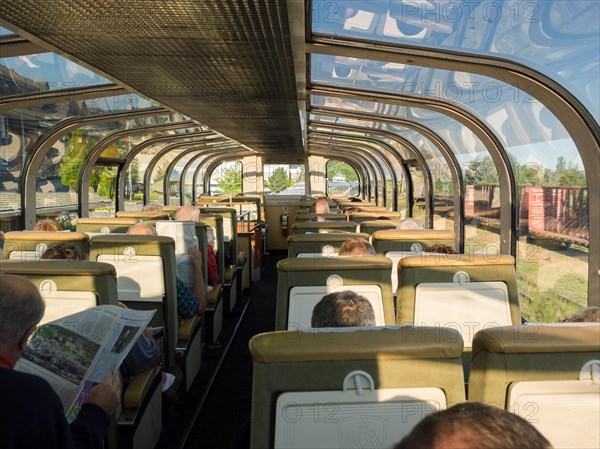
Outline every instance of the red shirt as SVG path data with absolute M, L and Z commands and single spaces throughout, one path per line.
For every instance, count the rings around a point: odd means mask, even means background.
M 216 257 L 212 245 L 208 244 L 207 255 L 207 265 L 208 281 L 207 279 L 208 285 L 214 286 L 218 281 L 219 276 L 218 274 L 218 270 Z

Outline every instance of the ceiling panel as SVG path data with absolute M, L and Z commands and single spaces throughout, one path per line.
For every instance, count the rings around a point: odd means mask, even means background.
M 189 0 L 129 0 L 125 2 L 110 0 L 87 1 L 83 0 L 3 0 L 0 4 L 0 16 L 4 22 L 18 29 L 35 42 L 45 44 L 51 49 L 65 54 L 100 71 L 109 77 L 162 104 L 172 108 L 259 152 L 290 152 L 297 156 L 303 152 L 296 89 L 296 84 L 286 4 L 285 0 L 213 0 L 209 1 Z

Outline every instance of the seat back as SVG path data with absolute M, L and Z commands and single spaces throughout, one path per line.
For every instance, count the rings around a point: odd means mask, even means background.
M 301 199 L 299 203 L 299 207 L 304 208 L 310 208 L 317 200 L 313 198 L 303 198 L 305 199 Z M 329 199 L 330 200 L 326 200 L 330 208 L 337 208 L 337 202 L 333 200 Z
M 108 234 L 91 237 L 90 260 L 112 264 L 116 268 L 119 299 L 131 308 L 145 310 L 156 310 L 152 323 L 153 326 L 164 326 L 167 340 L 167 366 L 171 366 L 175 360 L 175 348 L 178 341 L 178 328 L 175 248 L 173 239 L 169 237 L 157 236 Z
M 396 230 L 400 223 L 400 220 L 366 220 L 359 223 L 359 232 L 365 233 L 371 235 L 376 231 L 385 230 Z
M 400 212 L 375 211 L 362 211 L 360 212 L 351 212 L 349 215 L 350 220 L 355 222 L 359 224 L 365 221 L 370 221 L 375 220 L 381 217 L 388 218 L 391 220 L 400 220 Z
M 395 324 L 394 307 L 390 277 L 391 263 L 387 258 L 371 256 L 359 256 L 355 257 L 330 257 L 317 260 L 304 258 L 286 259 L 277 263 L 278 275 L 277 304 L 275 329 L 280 330 L 294 328 L 309 329 L 314 306 L 321 300 L 324 295 L 339 291 L 350 290 L 367 298 L 373 307 L 377 325 Z
M 234 208 L 224 207 L 201 207 L 200 210 L 202 214 L 212 214 L 221 216 L 223 220 L 223 232 L 224 246 L 225 266 L 235 264 L 237 256 L 237 213 Z
M 600 448 L 600 433 L 598 429 L 600 416 L 600 323 L 562 323 L 557 324 L 534 324 L 489 328 L 477 333 L 474 339 L 469 387 L 469 400 L 481 402 L 511 411 L 526 419 L 538 429 L 555 448 L 573 447 L 582 448 Z
M 293 226 L 293 233 L 321 233 L 344 232 L 356 233 L 357 224 L 353 222 L 341 221 L 327 221 L 325 222 L 295 222 Z
M 22 261 L 38 261 L 47 248 L 56 244 L 64 243 L 72 245 L 82 250 L 85 254 L 89 254 L 90 245 L 88 235 L 82 232 L 47 232 L 25 231 L 13 231 L 5 233 L 4 240 L 3 258 L 6 259 Z
M 216 203 L 228 203 L 225 205 L 235 207 L 242 212 L 250 211 L 250 220 L 259 222 L 262 221 L 262 198 L 259 196 L 218 196 L 200 195 L 196 204 L 201 207 L 205 207 L 209 204 Z M 236 207 L 233 203 L 249 203 L 241 205 L 241 208 Z
M 208 252 L 207 248 L 208 244 L 208 230 L 209 228 L 207 224 L 203 222 L 195 222 L 195 234 L 197 241 L 199 250 L 202 256 L 203 278 L 208 286 L 208 261 L 207 263 Z
M 451 231 L 429 230 L 382 230 L 376 231 L 371 235 L 372 242 L 377 254 L 386 256 L 393 261 L 394 265 L 392 272 L 392 283 L 394 295 L 396 294 L 397 286 L 397 265 L 399 260 L 410 255 L 417 255 L 423 253 L 427 247 L 437 243 L 447 245 L 454 248 L 454 235 Z
M 144 221 L 149 220 L 168 220 L 171 218 L 169 212 L 165 211 L 158 212 L 132 211 L 119 211 L 115 213 L 117 218 L 131 218 Z
M 424 229 L 426 230 L 383 230 L 377 231 L 372 234 L 372 243 L 376 250 L 377 254 L 386 255 L 391 251 L 405 252 L 413 250 L 413 244 L 418 243 L 424 251 L 427 247 L 437 243 L 447 245 L 455 249 L 454 242 L 455 238 L 454 233 L 450 231 Z
M 514 257 L 504 255 L 494 256 L 453 254 L 424 254 L 417 256 L 408 256 L 398 261 L 397 320 L 399 324 L 437 325 L 455 327 L 460 331 L 466 348 L 470 348 L 473 336 L 479 330 L 488 326 L 517 324 L 521 322 L 519 307 Z
M 296 217 L 296 222 L 309 222 L 312 218 L 320 217 L 328 221 L 339 221 L 343 222 L 348 220 L 345 214 L 339 213 L 318 214 L 310 213 L 298 213 Z
M 139 220 L 135 218 L 77 218 L 76 229 L 78 232 L 95 233 L 126 233 L 130 226 L 137 224 Z
M 358 207 L 362 208 L 375 207 L 379 207 L 378 205 L 373 202 L 362 202 L 342 201 L 338 201 L 337 206 L 341 209 L 342 209 L 350 207 Z
M 288 258 L 303 257 L 316 258 L 333 256 L 337 254 L 341 245 L 347 240 L 353 238 L 361 238 L 368 240 L 369 236 L 365 234 L 349 233 L 332 233 L 328 234 L 293 234 L 288 237 Z
M 408 433 L 422 417 L 432 412 L 465 401 L 461 362 L 462 340 L 456 331 L 437 328 L 421 328 L 413 326 L 394 326 L 383 328 L 365 328 L 325 329 L 310 332 L 288 331 L 259 334 L 251 339 L 249 346 L 253 362 L 253 380 L 251 448 L 293 448 L 354 447 L 390 447 Z
M 69 315 L 74 314 L 95 306 L 104 304 L 117 305 L 118 298 L 115 268 L 111 264 L 74 260 L 44 260 L 42 261 L 10 261 L 0 264 L 0 272 L 6 274 L 12 274 L 26 277 L 38 288 L 47 305 L 40 325 Z
M 207 242 L 212 245 L 216 256 L 219 275 L 219 284 L 223 284 L 224 280 L 225 266 L 224 233 L 223 228 L 223 217 L 219 215 L 205 214 L 200 214 L 199 219 L 207 225 Z

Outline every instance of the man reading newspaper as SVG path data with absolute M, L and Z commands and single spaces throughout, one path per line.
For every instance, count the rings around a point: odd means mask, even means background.
M 36 287 L 25 278 L 12 275 L 0 275 L 0 395 L 2 399 L 0 407 L 0 418 L 3 448 L 101 448 L 109 422 L 109 417 L 117 409 L 120 399 L 120 377 L 113 374 L 151 317 L 152 311 L 145 317 L 144 312 L 122 313 L 118 307 L 110 306 L 97 307 L 48 324 L 39 329 L 28 347 L 28 341 L 44 313 L 45 305 Z

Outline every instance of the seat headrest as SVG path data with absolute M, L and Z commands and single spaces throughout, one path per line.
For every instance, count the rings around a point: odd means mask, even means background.
M 473 358 L 480 351 L 486 351 L 494 353 L 532 353 L 577 352 L 600 351 L 600 323 L 556 323 L 554 324 L 532 324 L 513 326 L 503 326 L 487 328 L 476 333 L 473 340 Z
M 459 333 L 452 328 L 428 327 L 405 325 L 407 326 L 336 328 L 313 329 L 309 332 L 289 331 L 278 331 L 256 335 L 249 341 L 249 348 L 254 362 L 261 363 L 349 360 L 430 359 L 448 359 L 462 357 L 463 341 Z M 315 344 L 315 332 L 323 333 L 323 344 Z
M 69 242 L 78 241 L 85 242 L 89 241 L 89 237 L 86 233 L 82 232 L 54 231 L 12 231 L 4 234 L 4 238 L 6 242 L 19 240 L 17 241 L 60 241 Z
M 326 234 L 320 233 L 322 234 L 295 234 L 289 235 L 287 241 L 289 243 L 322 242 L 343 242 L 346 240 L 353 238 L 361 238 L 367 240 L 369 239 L 369 235 L 365 233 L 330 233 Z
M 376 231 L 373 235 L 373 239 L 380 240 L 411 241 L 416 239 L 419 240 L 454 240 L 455 237 L 453 232 L 442 230 L 437 230 L 426 229 L 422 230 L 384 230 Z
M 313 222 L 307 221 L 309 222 L 295 222 L 294 227 L 299 229 L 318 228 L 328 228 L 332 229 L 337 228 L 345 229 L 356 228 L 357 223 L 353 222 L 343 221 L 335 221 L 317 222 Z
M 134 225 L 140 222 L 135 218 L 96 218 L 84 217 L 77 219 L 77 224 L 88 224 L 109 225 L 113 224 L 118 225 Z
M 403 257 L 398 263 L 399 268 L 418 267 L 468 266 L 484 266 L 515 265 L 515 258 L 509 255 L 484 255 L 462 254 L 453 254 L 425 253 L 418 255 Z
M 1 264 L 0 269 L 1 272 L 22 275 L 62 275 L 67 274 L 81 276 L 99 276 L 108 275 L 116 277 L 116 271 L 113 265 L 106 263 L 84 260 L 43 260 L 39 261 L 5 261 Z
M 148 244 L 169 245 L 174 247 L 175 243 L 171 237 L 161 236 L 139 235 L 117 234 L 107 234 L 103 235 L 96 235 L 91 238 L 91 245 L 106 244 L 117 244 L 121 245 L 128 244 Z
M 329 257 L 321 259 L 318 262 L 313 259 L 307 258 L 303 258 L 285 259 L 278 262 L 277 266 L 277 270 L 283 272 L 312 271 L 322 271 L 326 269 L 330 271 L 357 270 L 357 269 L 378 270 L 391 270 L 393 263 L 390 259 L 380 256 L 347 256 L 345 257 Z
M 165 211 L 163 212 L 136 211 L 117 211 L 116 214 L 117 218 L 133 218 L 145 220 L 149 220 L 156 219 L 154 220 L 163 219 L 169 219 L 169 213 Z

